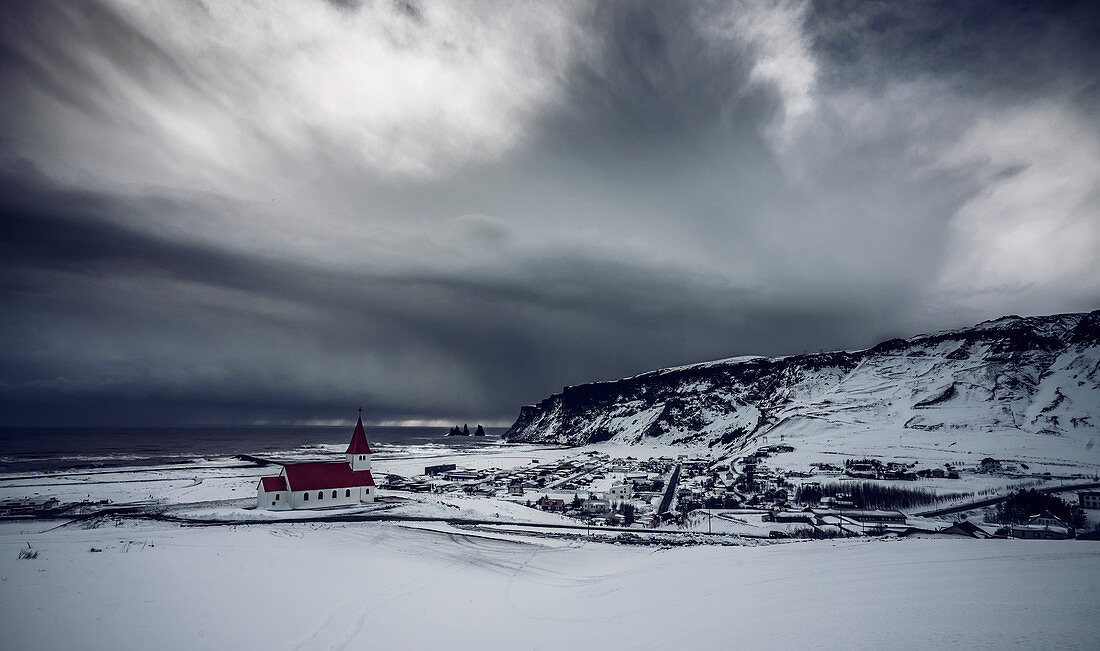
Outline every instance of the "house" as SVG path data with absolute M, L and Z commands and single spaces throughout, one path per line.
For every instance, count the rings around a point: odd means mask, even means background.
M 524 487 L 519 484 L 511 484 L 508 489 L 509 495 L 516 496 L 524 496 Z
M 433 476 L 449 471 L 456 470 L 456 464 L 439 464 L 425 467 L 424 475 Z
M 545 495 L 537 501 L 537 504 L 541 510 L 553 512 L 564 512 L 565 508 L 564 500 L 560 499 L 554 499 Z
M 315 462 L 284 465 L 278 476 L 262 477 L 257 486 L 257 508 L 271 510 L 312 509 L 355 504 L 374 501 L 375 483 L 370 471 L 372 453 L 368 445 L 360 415 L 342 462 Z
M 27 498 L 6 500 L 0 503 L 0 515 L 6 516 L 15 515 L 20 515 L 39 514 L 50 511 L 58 506 L 60 502 L 57 498 Z
M 1049 511 L 1045 510 L 1041 513 L 1030 517 L 1028 524 L 1031 525 L 1059 527 L 1067 528 L 1067 524 Z
M 1010 527 L 1009 537 L 1023 539 L 1051 539 L 1060 540 L 1070 538 L 1070 528 L 1059 518 L 1047 510 L 1030 518 L 1028 524 L 1015 524 Z
M 602 498 L 610 502 L 622 501 L 630 499 L 633 494 L 633 484 L 629 480 L 625 480 L 621 474 L 616 475 L 596 480 L 589 489 L 593 492 L 600 494 Z
M 606 513 L 610 510 L 610 503 L 606 500 L 595 498 L 589 498 L 584 501 L 584 511 L 586 515 L 594 515 Z
M 632 495 L 632 483 L 628 481 L 626 482 L 616 482 L 607 490 L 605 498 L 610 501 L 616 501 L 629 499 Z
M 1065 527 L 1041 525 L 1028 524 L 1024 525 L 1012 525 L 1010 528 L 1010 535 L 1012 538 L 1025 539 L 1050 539 L 1061 540 L 1069 538 L 1069 532 Z
M 453 469 L 444 473 L 444 478 L 452 481 L 475 480 L 481 480 L 484 476 L 482 472 L 470 469 Z
M 1079 503 L 1080 507 L 1084 509 L 1100 509 L 1100 491 L 1083 491 L 1078 493 Z

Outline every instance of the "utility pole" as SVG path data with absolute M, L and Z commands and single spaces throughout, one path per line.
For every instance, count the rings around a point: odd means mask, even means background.
M 588 539 L 591 539 L 591 504 L 590 504 L 592 495 L 589 491 L 588 497 L 585 502 L 586 522 L 586 535 Z

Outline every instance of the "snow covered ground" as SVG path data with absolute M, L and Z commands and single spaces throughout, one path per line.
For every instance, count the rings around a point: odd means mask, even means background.
M 772 543 L 736 538 L 788 526 L 760 522 L 760 513 L 727 511 L 711 522 L 698 516 L 689 527 L 698 534 L 653 531 L 637 533 L 669 544 L 644 546 L 609 544 L 621 533 L 538 528 L 570 520 L 504 500 L 379 491 L 380 497 L 402 499 L 321 512 L 275 513 L 251 509 L 257 478 L 272 471 L 222 458 L 191 467 L 115 469 L 123 472 L 45 475 L 32 478 L 0 474 L 0 497 L 40 496 L 142 504 L 146 512 L 198 520 L 235 518 L 251 524 L 194 527 L 134 517 L 78 521 L 22 519 L 0 520 L 0 624 L 5 649 L 365 648 L 373 645 L 412 650 L 440 645 L 455 649 L 659 648 L 922 647 L 947 645 L 1093 648 L 1099 625 L 1100 544 L 1079 541 L 853 540 Z M 376 475 L 420 473 L 426 462 L 481 468 L 507 468 L 584 454 L 588 449 L 488 446 L 477 451 L 393 449 L 375 459 Z M 256 520 L 384 512 L 400 522 L 260 522 Z M 598 447 L 614 456 L 646 457 L 674 453 L 670 448 Z M 456 517 L 495 523 L 461 529 L 442 520 Z M 689 540 L 731 544 L 676 547 Z M 324 458 L 326 451 L 304 450 L 301 457 Z M 29 544 L 38 558 L 18 558 Z
M 278 474 L 278 466 L 259 467 L 246 464 L 235 458 L 200 459 L 184 465 L 152 467 L 137 466 L 113 468 L 107 471 L 50 472 L 33 475 L 26 473 L 0 472 L 0 499 L 42 496 L 53 496 L 64 502 L 108 500 L 113 503 L 149 502 L 171 504 L 237 499 L 255 499 L 256 485 L 261 476 Z M 372 457 L 373 474 L 379 483 L 388 474 L 411 476 L 421 474 L 427 465 L 450 463 L 478 469 L 494 467 L 507 468 L 529 464 L 534 458 L 543 462 L 581 454 L 578 450 L 558 446 L 501 444 L 469 449 L 459 449 L 446 446 L 389 446 Z M 313 461 L 342 461 L 345 444 L 338 446 L 308 446 L 279 453 L 278 460 L 288 462 Z
M 664 549 L 459 532 L 443 525 L 307 524 L 182 528 L 151 524 L 89 529 L 70 527 L 38 532 L 34 522 L 0 524 L 0 623 L 8 649 L 400 648 L 515 649 L 807 647 L 908 648 L 946 647 L 1093 648 L 1100 625 L 1100 544 L 1072 541 L 877 540 L 808 542 L 754 547 L 695 547 Z M 18 560 L 18 551 L 28 543 L 39 552 L 37 559 Z

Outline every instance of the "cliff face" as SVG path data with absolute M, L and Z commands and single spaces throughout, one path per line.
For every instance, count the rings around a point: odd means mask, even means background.
M 568 387 L 533 406 L 526 406 L 505 436 L 509 441 L 546 442 L 580 445 L 596 442 L 686 444 L 728 448 L 741 446 L 764 435 L 799 437 L 812 433 L 867 431 L 870 435 L 902 436 L 908 432 L 988 433 L 1006 431 L 1044 436 L 1074 437 L 1091 442 L 1100 423 L 1100 312 L 1036 317 L 1006 317 L 965 329 L 887 341 L 867 350 L 770 358 L 736 358 L 650 372 L 632 378 Z

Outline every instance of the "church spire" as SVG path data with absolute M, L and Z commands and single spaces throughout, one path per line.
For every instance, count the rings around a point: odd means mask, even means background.
M 367 442 L 361 416 L 361 408 L 359 408 L 359 415 L 349 446 L 346 451 L 346 458 L 353 471 L 370 470 L 370 458 L 372 453 Z
M 347 454 L 372 454 L 366 439 L 364 427 L 362 422 L 361 413 L 358 419 L 348 448 L 346 451 Z

